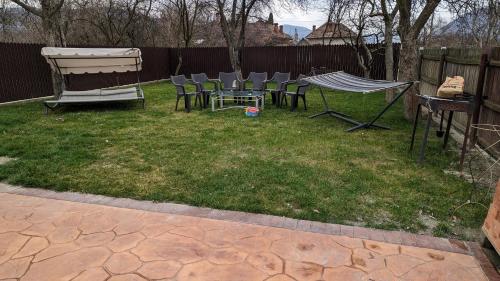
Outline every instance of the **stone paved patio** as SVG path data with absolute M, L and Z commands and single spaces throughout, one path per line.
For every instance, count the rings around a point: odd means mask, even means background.
M 295 280 L 362 280 L 366 281 L 407 280 L 415 281 L 420 280 L 487 280 L 474 256 L 429 249 L 381 242 L 338 235 L 330 235 L 211 219 L 81 203 L 5 193 L 0 193 L 0 280 L 27 280 L 40 281 L 71 280 L 76 281 L 89 280 L 96 281 L 105 280 L 116 281 L 135 280 L 211 280 L 215 281 L 258 280 L 282 281 Z

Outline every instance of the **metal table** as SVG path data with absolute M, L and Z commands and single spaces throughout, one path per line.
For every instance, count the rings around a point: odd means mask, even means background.
M 216 111 L 234 108 L 247 108 L 249 103 L 254 103 L 256 108 L 264 109 L 264 91 L 246 90 L 222 90 L 215 92 L 210 95 L 212 111 Z M 234 105 L 228 106 L 224 106 L 225 101 L 229 102 L 230 101 L 234 103 Z M 220 108 L 216 108 L 216 104 L 218 104 Z
M 443 118 L 444 114 L 445 111 L 449 111 L 446 130 L 444 137 L 443 149 L 446 148 L 448 141 L 454 112 L 465 112 L 468 116 L 465 130 L 464 137 L 460 160 L 460 171 L 462 170 L 468 141 L 472 115 L 474 111 L 474 104 L 473 97 L 471 96 L 453 99 L 447 99 L 431 96 L 419 96 L 419 100 L 412 133 L 412 137 L 410 147 L 410 151 L 413 150 L 415 135 L 418 123 L 418 120 L 421 110 L 422 105 L 427 108 L 429 112 L 428 113 L 427 120 L 422 143 L 420 148 L 420 152 L 418 160 L 418 163 L 422 163 L 424 159 L 426 145 L 432 120 L 432 116 L 433 112 L 442 112 L 441 118 Z M 441 126 L 442 126 L 443 119 L 441 119 Z

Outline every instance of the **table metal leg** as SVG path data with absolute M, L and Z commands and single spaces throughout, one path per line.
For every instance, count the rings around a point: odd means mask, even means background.
M 426 148 L 429 133 L 432 120 L 432 112 L 429 111 L 424 134 L 423 139 L 421 146 L 420 151 L 418 162 L 420 164 L 423 162 L 424 158 L 425 150 L 425 146 Z
M 418 126 L 418 121 L 421 109 L 422 104 L 418 104 L 416 114 L 414 121 L 413 127 L 412 134 L 411 142 L 409 151 L 412 151 L 414 146 L 414 142 L 415 138 L 416 130 Z
M 443 145 L 443 150 L 446 149 L 446 148 L 449 138 L 450 131 L 452 123 L 453 115 L 454 111 L 450 111 L 449 114 L 447 122 L 446 132 L 445 133 Z M 442 111 L 442 119 L 444 115 L 444 111 Z
M 189 113 L 191 110 L 191 100 L 190 95 L 185 94 L 184 96 L 185 104 L 185 112 Z
M 459 167 L 461 173 L 463 169 L 463 164 L 465 159 L 465 155 L 467 151 L 467 143 L 468 143 L 470 127 L 472 118 L 472 114 L 468 114 L 468 119 L 465 132 L 464 135 L 464 139 L 461 154 L 460 161 L 460 165 Z

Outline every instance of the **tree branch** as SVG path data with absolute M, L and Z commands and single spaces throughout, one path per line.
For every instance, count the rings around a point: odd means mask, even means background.
M 10 0 L 21 7 L 30 13 L 31 13 L 39 17 L 42 17 L 42 13 L 41 9 L 36 8 L 36 7 L 31 6 L 25 3 L 20 0 Z

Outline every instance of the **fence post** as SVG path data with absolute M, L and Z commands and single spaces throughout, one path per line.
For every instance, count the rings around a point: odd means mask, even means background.
M 442 83 L 443 77 L 444 69 L 446 62 L 447 48 L 445 47 L 441 47 L 441 53 L 440 58 L 438 75 L 437 80 L 437 87 L 439 88 Z
M 472 124 L 478 124 L 480 116 L 481 108 L 483 101 L 483 91 L 485 80 L 488 63 L 489 57 L 491 53 L 491 48 L 488 48 L 481 54 L 479 68 L 478 79 L 475 96 L 474 101 L 475 102 L 474 106 L 474 110 L 472 120 Z M 472 148 L 476 144 L 478 136 L 477 135 L 477 129 L 473 127 L 471 134 L 471 140 L 470 144 Z
M 423 59 L 423 55 L 424 47 L 420 47 L 419 50 L 419 57 L 417 69 L 417 76 L 418 76 L 417 80 L 420 81 L 421 79 L 421 71 Z

